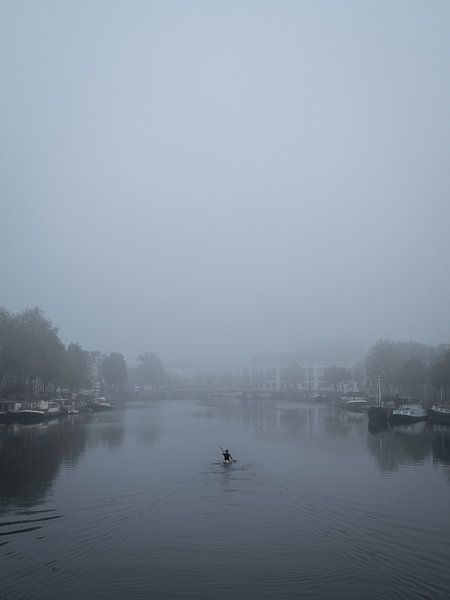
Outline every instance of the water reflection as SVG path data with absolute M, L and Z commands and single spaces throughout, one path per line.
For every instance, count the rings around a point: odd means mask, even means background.
M 433 459 L 435 462 L 450 466 L 450 427 L 442 425 L 433 425 L 432 445 Z
M 109 413 L 39 426 L 0 428 L 0 481 L 4 507 L 16 507 L 16 512 L 0 518 L 0 547 L 14 534 L 0 556 L 8 576 L 1 581 L 5 598 L 33 598 L 38 593 L 49 600 L 59 600 L 62 589 L 67 600 L 84 597 L 105 598 L 226 599 L 234 596 L 264 600 L 276 598 L 357 598 L 394 600 L 400 598 L 445 598 L 450 585 L 448 542 L 450 531 L 447 516 L 450 455 L 450 429 L 425 423 L 415 425 L 370 430 L 366 413 L 353 414 L 340 407 L 265 399 L 244 402 L 236 399 L 164 400 Z M 238 462 L 224 468 L 217 445 L 228 441 Z M 47 494 L 47 504 L 31 509 L 33 502 L 42 503 Z
M 65 420 L 25 426 L 17 425 L 0 425 L 0 479 L 2 483 L 2 493 L 0 497 L 0 511 L 13 506 L 20 508 L 31 507 L 45 500 L 62 464 L 73 468 L 86 447 L 86 431 L 78 426 L 73 420 Z
M 125 430 L 122 411 L 113 414 L 81 415 L 66 417 L 32 425 L 6 424 L 0 425 L 0 479 L 1 483 L 0 506 L 0 514 L 12 509 L 23 510 L 45 502 L 61 469 L 75 469 L 88 446 L 95 447 L 103 445 L 110 449 L 119 447 L 123 441 Z
M 450 428 L 446 426 L 439 426 L 424 421 L 415 423 L 398 425 L 376 424 L 369 424 L 367 443 L 369 449 L 377 458 L 380 467 L 383 472 L 390 472 L 397 471 L 401 465 L 420 465 L 429 462 L 431 458 L 434 463 L 441 463 L 445 465 L 450 465 Z
M 90 423 L 88 440 L 91 447 L 105 447 L 110 450 L 119 448 L 124 441 L 125 431 L 125 418 L 126 412 L 122 410 L 119 411 L 98 413 L 91 417 Z
M 258 438 L 275 439 L 300 439 L 303 433 L 307 432 L 311 436 L 321 436 L 325 433 L 328 438 L 367 437 L 367 447 L 376 458 L 382 472 L 396 472 L 403 465 L 422 465 L 431 460 L 450 466 L 450 427 L 443 425 L 438 426 L 425 421 L 415 423 L 391 425 L 369 422 L 366 411 L 351 412 L 344 407 L 325 405 L 314 405 L 302 402 L 276 402 L 266 399 L 249 401 L 248 399 L 234 399 L 227 402 L 221 401 L 212 402 L 204 400 L 196 404 L 202 409 L 194 415 L 198 418 L 224 421 L 225 420 L 251 429 Z

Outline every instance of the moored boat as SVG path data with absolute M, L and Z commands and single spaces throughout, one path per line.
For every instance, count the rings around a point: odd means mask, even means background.
M 0 423 L 13 423 L 15 420 L 15 416 L 20 409 L 25 408 L 25 404 L 23 402 L 19 402 L 7 400 L 0 401 Z
M 100 411 L 111 410 L 115 408 L 113 404 L 108 402 L 107 402 L 105 397 L 101 396 L 102 397 L 95 398 L 90 405 L 93 411 Z
M 359 397 L 354 397 L 350 399 L 349 399 L 345 402 L 345 406 L 347 410 L 355 412 L 359 412 L 364 410 L 367 409 L 368 405 L 367 401 L 365 398 Z
M 378 396 L 376 405 L 368 407 L 368 414 L 369 422 L 372 423 L 372 429 L 377 429 L 377 425 L 383 425 L 387 424 L 390 419 L 392 413 L 396 406 L 394 402 L 388 399 L 383 401 L 382 397 L 381 388 L 381 383 L 382 379 L 380 375 L 378 378 Z
M 388 407 L 382 406 L 371 406 L 368 410 L 368 414 L 369 420 L 373 421 L 382 422 L 387 422 L 392 414 L 393 409 Z
M 44 401 L 37 402 L 33 407 L 34 409 L 39 410 L 44 412 L 46 418 L 53 418 L 59 416 L 63 414 L 62 405 L 62 401 L 57 400 L 49 401 Z
M 403 423 L 428 420 L 428 411 L 421 404 L 415 403 L 407 403 L 409 404 L 404 404 L 397 408 L 393 410 L 390 416 L 390 423 Z
M 18 423 L 23 424 L 29 424 L 43 422 L 46 418 L 46 414 L 44 410 L 42 410 L 31 408 L 25 408 L 19 410 L 15 412 L 14 416 L 14 420 Z
M 430 416 L 433 422 L 446 423 L 450 424 L 450 406 L 440 405 L 442 404 L 433 405 L 429 411 Z
M 370 421 L 381 423 L 386 423 L 389 421 L 393 411 L 395 409 L 395 405 L 393 401 L 388 401 L 377 405 L 368 407 L 368 417 Z
M 320 393 L 319 393 L 312 396 L 312 400 L 317 403 L 323 403 L 328 401 L 328 397 Z

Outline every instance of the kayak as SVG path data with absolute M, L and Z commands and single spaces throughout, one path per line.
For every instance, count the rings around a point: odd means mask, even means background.
M 223 463 L 225 465 L 229 465 L 233 463 L 233 460 L 225 460 L 224 458 Z

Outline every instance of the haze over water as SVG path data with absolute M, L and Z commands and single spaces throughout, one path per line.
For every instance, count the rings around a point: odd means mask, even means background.
M 134 402 L 116 411 L 69 417 L 40 426 L 0 425 L 0 559 L 2 567 L 2 595 L 15 599 L 44 598 L 48 600 L 88 598 L 168 599 L 183 598 L 227 598 L 390 599 L 448 598 L 449 572 L 450 428 L 423 423 L 369 432 L 366 414 L 356 414 L 330 405 L 205 397 Z M 219 446 L 228 447 L 238 461 L 227 468 L 222 465 Z
M 336 354 L 356 359 L 379 338 L 414 340 L 433 345 L 448 341 L 449 271 L 449 80 L 448 76 L 450 4 L 446 0 L 354 2 L 300 1 L 187 2 L 98 0 L 71 4 L 50 0 L 8 2 L 0 0 L 0 67 L 3 85 L 0 100 L 1 303 L 14 313 L 36 305 L 60 328 L 64 343 L 78 342 L 84 349 L 123 353 L 132 366 L 140 353 L 154 350 L 165 361 L 188 359 L 198 366 L 234 364 L 262 352 L 320 351 L 320 358 L 334 360 Z

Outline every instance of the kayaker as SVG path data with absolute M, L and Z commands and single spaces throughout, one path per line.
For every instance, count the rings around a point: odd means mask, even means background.
M 225 462 L 230 462 L 234 460 L 228 450 L 227 448 L 223 453 L 223 458 Z

